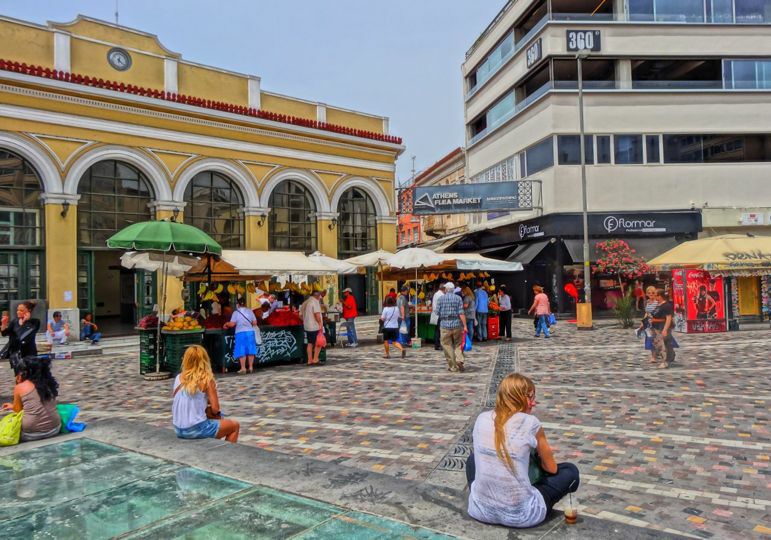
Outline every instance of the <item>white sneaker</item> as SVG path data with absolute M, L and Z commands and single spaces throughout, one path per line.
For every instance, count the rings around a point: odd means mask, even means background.
M 358 347 L 360 345 L 357 342 L 355 343 L 353 343 L 349 345 L 349 347 L 354 348 Z

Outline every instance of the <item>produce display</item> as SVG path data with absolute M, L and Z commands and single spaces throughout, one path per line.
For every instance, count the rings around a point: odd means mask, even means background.
M 158 324 L 158 319 L 157 315 L 153 314 L 149 314 L 138 321 L 137 328 L 144 329 L 152 329 L 157 328 Z
M 201 330 L 203 329 L 199 323 L 195 318 L 187 316 L 174 318 L 163 327 L 164 331 L 180 331 Z

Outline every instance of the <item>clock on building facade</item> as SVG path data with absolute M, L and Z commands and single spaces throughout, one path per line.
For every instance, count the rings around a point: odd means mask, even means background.
M 115 69 L 119 71 L 126 71 L 132 66 L 132 60 L 130 55 L 125 49 L 114 47 L 108 51 L 107 58 L 110 65 Z

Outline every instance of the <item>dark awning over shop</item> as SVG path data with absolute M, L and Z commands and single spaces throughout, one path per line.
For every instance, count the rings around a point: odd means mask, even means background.
M 635 250 L 638 255 L 647 261 L 665 252 L 679 244 L 679 243 L 674 237 L 662 237 L 658 238 L 624 238 L 631 248 Z M 579 239 L 562 239 L 574 263 L 580 263 L 584 262 L 583 251 L 583 240 Z M 590 255 L 591 261 L 596 261 L 598 257 L 596 247 L 599 239 L 590 239 Z
M 506 259 L 508 261 L 515 261 L 524 264 L 530 263 L 533 259 L 539 255 L 549 242 L 545 240 L 521 245 L 516 248 Z

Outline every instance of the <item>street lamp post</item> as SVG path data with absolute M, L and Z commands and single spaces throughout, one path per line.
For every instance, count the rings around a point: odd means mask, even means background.
M 589 322 L 591 320 L 591 275 L 589 242 L 588 221 L 587 186 L 586 167 L 585 144 L 584 108 L 583 99 L 582 61 L 589 56 L 591 50 L 585 49 L 581 49 L 576 53 L 577 67 L 579 117 L 580 145 L 580 155 L 582 190 L 583 245 L 584 275 L 584 283 L 585 303 L 588 307 Z

